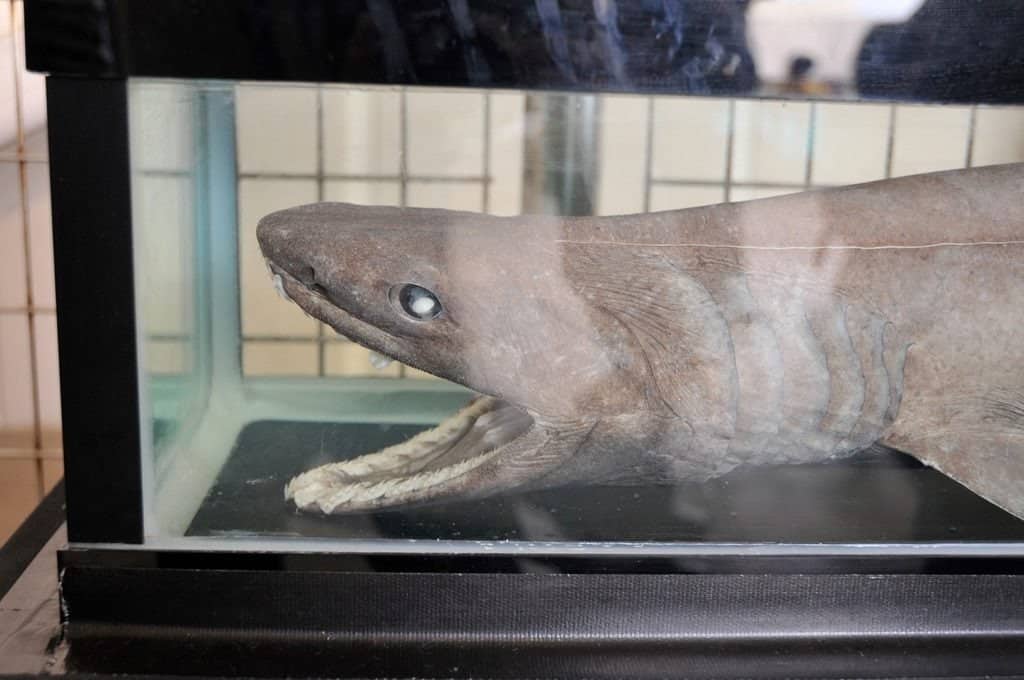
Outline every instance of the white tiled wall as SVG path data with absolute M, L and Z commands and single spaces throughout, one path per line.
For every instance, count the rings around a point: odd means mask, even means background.
M 805 181 L 807 169 L 807 146 L 810 132 L 812 108 L 810 104 L 772 101 L 741 101 L 735 103 L 735 133 L 732 160 L 733 180 L 741 183 L 798 184 Z
M 418 90 L 277 87 L 255 84 L 238 87 L 239 200 L 243 290 L 244 368 L 251 375 L 306 375 L 395 377 L 423 374 L 393 365 L 382 372 L 371 366 L 366 352 L 337 337 L 273 294 L 253 236 L 255 221 L 271 210 L 317 200 L 436 207 L 508 214 L 521 213 L 525 95 L 513 93 L 445 92 Z M 601 97 L 596 207 L 600 215 L 671 209 L 776 196 L 815 187 L 834 186 L 932 170 L 1024 160 L 1024 108 L 947 107 L 831 102 L 800 102 L 616 95 Z
M 22 0 L 0 0 L 0 544 L 8 537 L 41 497 L 62 475 L 56 332 L 45 120 L 45 101 L 42 77 L 24 71 L 23 10 Z
M 970 131 L 971 110 L 966 107 L 900 107 L 895 111 L 892 156 L 892 174 L 905 175 L 964 167 L 966 162 Z
M 813 184 L 829 185 L 846 184 L 869 181 L 886 175 L 889 150 L 889 136 L 878 132 L 888 130 L 893 108 L 887 105 L 822 103 L 815 105 L 815 120 L 811 174 L 810 179 Z
M 645 167 L 647 100 L 641 97 L 621 96 L 606 96 L 601 101 L 601 116 L 600 143 L 602 156 L 615 159 L 614 163 L 604 163 L 598 178 L 597 199 L 595 203 L 597 211 L 604 214 L 626 214 L 644 211 L 643 192 L 622 191 L 618 188 L 638 177 L 644 177 Z

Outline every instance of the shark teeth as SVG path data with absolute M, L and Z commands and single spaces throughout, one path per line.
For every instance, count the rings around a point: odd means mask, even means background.
M 369 361 L 374 368 L 378 370 L 383 370 L 392 364 L 394 360 L 390 357 L 383 355 L 371 350 L 369 356 Z
M 358 506 L 382 499 L 404 495 L 438 485 L 463 475 L 486 462 L 497 454 L 497 447 L 448 465 L 424 471 L 424 467 L 440 457 L 482 417 L 493 411 L 499 402 L 490 396 L 475 400 L 434 428 L 423 432 L 402 443 L 349 460 L 324 465 L 299 475 L 292 479 L 285 488 L 285 498 L 292 501 L 301 509 L 331 514 L 344 506 Z
M 287 302 L 294 302 L 285 289 L 282 276 L 276 273 L 273 276 L 273 284 L 275 290 L 281 298 Z
M 486 462 L 497 454 L 496 450 L 481 454 L 453 465 L 407 477 L 389 478 L 374 482 L 339 483 L 329 475 L 323 476 L 318 468 L 296 478 L 287 486 L 286 497 L 294 501 L 296 506 L 304 510 L 316 510 L 329 515 L 342 506 L 362 504 L 389 497 L 400 496 L 434 486 L 458 477 Z

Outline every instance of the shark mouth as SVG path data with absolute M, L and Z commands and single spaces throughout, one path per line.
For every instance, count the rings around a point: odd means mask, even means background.
M 528 431 L 533 425 L 532 419 L 525 411 L 492 397 L 480 397 L 433 428 L 423 432 L 402 443 L 352 459 L 324 465 L 299 475 L 288 483 L 284 495 L 300 509 L 328 514 L 427 500 L 461 485 L 469 475 L 497 457 L 501 447 Z
M 523 409 L 495 397 L 482 395 L 432 429 L 423 432 L 402 443 L 352 459 L 327 464 L 298 475 L 287 484 L 284 495 L 301 510 L 330 514 L 429 501 L 448 496 L 470 497 L 475 492 L 485 492 L 500 484 L 504 475 L 492 466 L 514 456 L 515 443 L 525 444 L 537 434 L 534 419 Z M 361 344 L 360 338 L 368 338 L 381 347 L 371 349 L 388 357 L 396 352 L 377 329 L 335 305 L 316 286 L 304 283 L 268 260 L 275 287 L 282 296 L 311 316 L 330 325 L 340 333 Z

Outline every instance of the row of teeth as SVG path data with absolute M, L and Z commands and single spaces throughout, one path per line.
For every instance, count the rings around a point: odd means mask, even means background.
M 496 454 L 494 450 L 437 470 L 404 478 L 394 478 L 374 483 L 364 482 L 338 484 L 332 480 L 322 480 L 309 483 L 300 490 L 293 493 L 290 484 L 285 496 L 291 498 L 300 509 L 307 510 L 317 508 L 323 513 L 331 515 L 339 506 L 361 504 L 393 496 L 402 496 L 412 492 L 428 488 L 460 476 L 484 463 Z M 305 473 L 304 477 L 318 472 L 319 469 Z
M 423 456 L 423 451 L 449 439 L 457 432 L 467 427 L 480 416 L 494 409 L 495 400 L 489 396 L 476 400 L 432 429 L 425 431 L 402 443 L 351 460 L 327 464 L 299 475 L 290 481 L 285 490 L 285 498 L 292 500 L 301 508 L 308 509 L 317 506 L 328 514 L 341 504 L 367 501 L 399 494 L 441 483 L 464 473 L 484 462 L 494 452 L 487 452 L 450 466 L 433 471 L 406 477 L 393 478 L 376 482 L 358 480 L 377 473 L 399 470 Z

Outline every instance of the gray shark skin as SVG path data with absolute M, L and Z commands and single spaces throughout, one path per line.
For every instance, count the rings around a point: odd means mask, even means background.
M 574 483 L 666 483 L 713 478 L 741 465 L 819 461 L 844 456 L 879 442 L 915 456 L 1017 516 L 1024 517 L 1024 165 L 1008 165 L 914 176 L 762 200 L 657 213 L 608 217 L 498 217 L 455 211 L 319 203 L 268 214 L 258 225 L 258 240 L 280 291 L 306 312 L 371 350 L 478 391 L 482 396 L 437 427 L 393 448 L 308 471 L 290 482 L 285 495 L 306 511 L 336 513 Z

